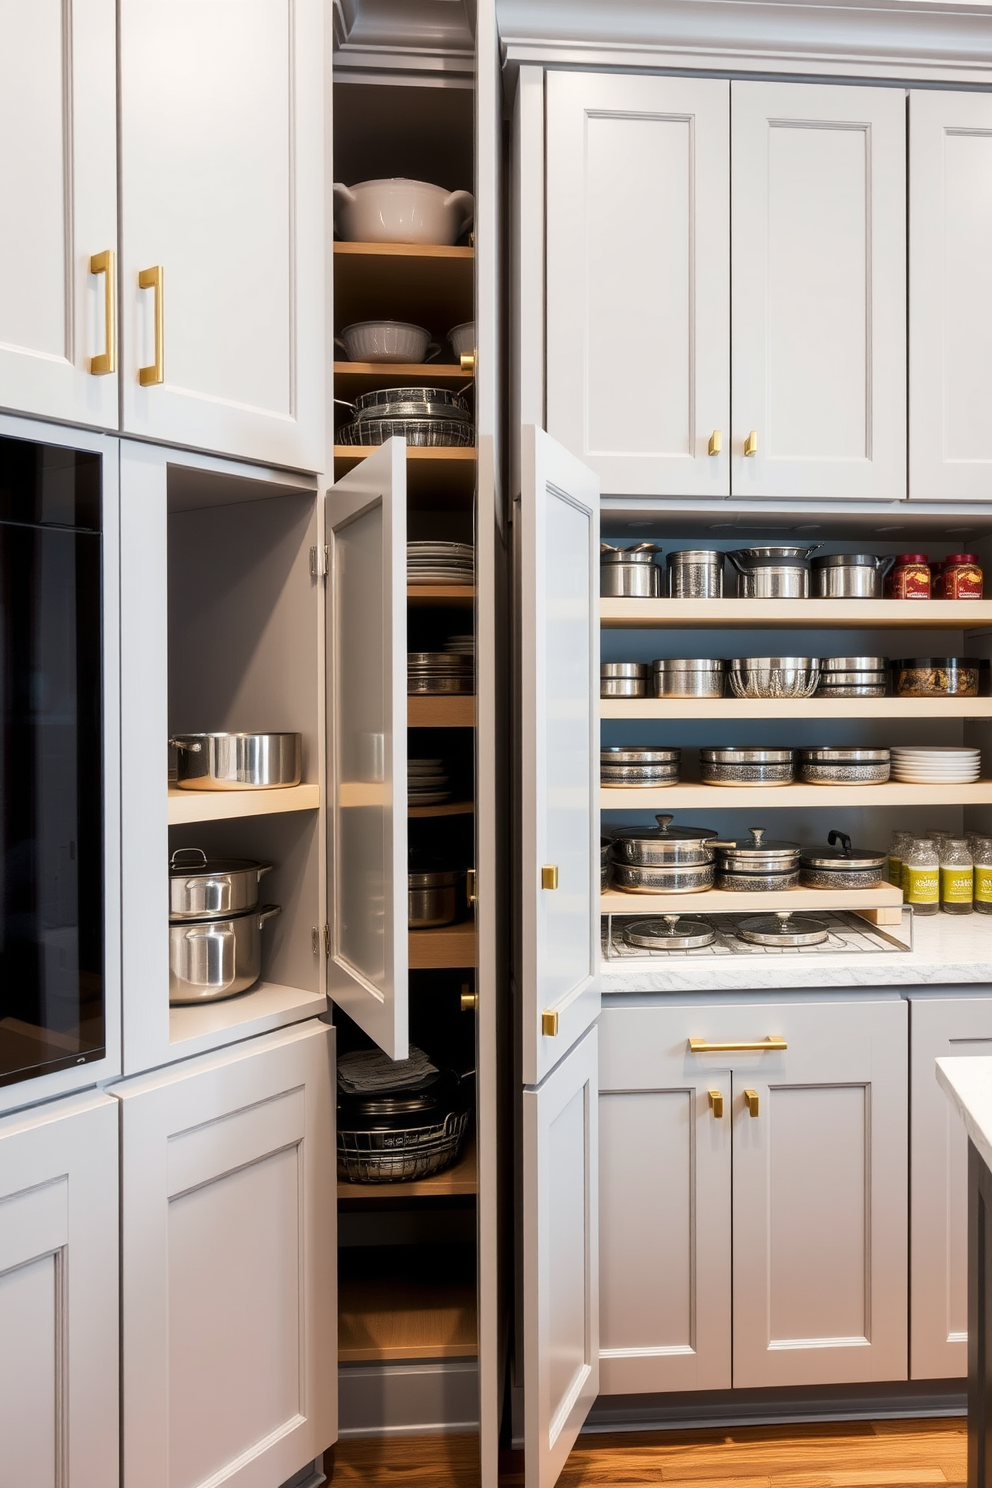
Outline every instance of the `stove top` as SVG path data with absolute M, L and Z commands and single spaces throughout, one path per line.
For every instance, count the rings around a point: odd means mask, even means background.
M 706 915 L 687 908 L 685 918 L 704 923 L 716 932 L 716 939 L 708 946 L 682 950 L 655 950 L 627 944 L 623 938 L 624 926 L 649 917 L 642 914 L 613 914 L 602 918 L 602 953 L 605 960 L 671 960 L 740 957 L 816 957 L 833 954 L 899 953 L 912 951 L 912 916 L 904 914 L 902 926 L 876 927 L 855 913 L 844 911 L 803 912 L 804 917 L 812 917 L 828 926 L 828 939 L 816 945 L 797 947 L 764 946 L 742 940 L 735 934 L 739 922 L 754 916 L 755 911 Z

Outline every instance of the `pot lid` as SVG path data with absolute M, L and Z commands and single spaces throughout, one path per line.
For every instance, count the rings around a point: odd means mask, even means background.
M 756 567 L 766 567 L 772 565 L 805 566 L 806 562 L 819 545 L 815 544 L 804 546 L 783 546 L 753 547 L 730 551 L 727 555 L 737 566 Z
M 683 920 L 677 915 L 666 915 L 661 917 L 632 922 L 624 927 L 623 938 L 628 945 L 658 950 L 692 949 L 709 945 L 715 940 L 715 931 L 701 921 Z
M 169 869 L 170 878 L 191 878 L 208 877 L 245 871 L 250 872 L 272 867 L 257 860 L 233 858 L 208 857 L 202 849 L 196 848 L 175 849 L 170 858 Z
M 888 659 L 884 657 L 858 656 L 843 657 L 821 657 L 820 665 L 821 671 L 885 671 L 888 666 Z
M 977 565 L 979 561 L 977 554 L 967 553 L 957 553 L 949 555 L 941 561 L 945 565 L 968 563 Z
M 887 865 L 887 854 L 879 850 L 854 849 L 850 837 L 845 833 L 832 829 L 827 836 L 829 845 L 826 849 L 818 847 L 804 850 L 802 856 L 802 864 L 807 867 L 828 869 L 845 867 L 857 869 L 884 869 Z
M 656 816 L 657 827 L 653 828 L 645 826 L 622 826 L 612 829 L 613 840 L 643 840 L 650 843 L 666 842 L 709 841 L 717 837 L 716 831 L 708 828 L 691 827 L 673 824 L 673 816 L 663 813 Z
M 800 844 L 794 842 L 765 839 L 765 829 L 761 827 L 751 827 L 746 838 L 715 841 L 714 846 L 723 852 L 758 864 L 779 858 L 793 858 L 800 853 Z
M 622 662 L 608 662 L 601 663 L 600 672 L 602 678 L 626 678 L 641 679 L 647 677 L 649 669 L 648 663 Z
M 731 746 L 709 747 L 700 749 L 700 758 L 703 763 L 744 764 L 792 763 L 795 752 L 792 748 L 766 748 Z
M 601 764 L 664 764 L 679 763 L 682 751 L 676 747 L 619 745 L 603 747 L 600 752 Z
M 806 748 L 800 751 L 804 760 L 813 763 L 885 763 L 890 761 L 891 755 L 889 748 L 869 749 L 824 747 L 820 748 Z
M 812 560 L 812 567 L 817 568 L 833 567 L 862 566 L 876 568 L 887 560 L 870 553 L 838 553 L 818 556 Z
M 798 946 L 819 944 L 828 938 L 829 931 L 827 925 L 815 918 L 794 916 L 790 910 L 771 914 L 750 917 L 740 922 L 737 933 L 742 939 L 758 944 L 781 946 Z
M 649 543 L 623 549 L 614 548 L 607 546 L 601 546 L 601 564 L 620 564 L 631 563 L 645 565 L 653 563 L 655 559 L 661 552 L 661 548 L 654 544 Z
M 690 672 L 701 671 L 718 672 L 724 669 L 725 663 L 722 659 L 716 658 L 663 658 L 654 660 L 652 669 L 656 672 L 668 671 L 677 672 Z

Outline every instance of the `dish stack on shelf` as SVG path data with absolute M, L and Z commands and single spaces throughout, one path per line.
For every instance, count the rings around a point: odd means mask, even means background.
M 943 748 L 909 747 L 892 746 L 891 750 L 892 762 L 892 779 L 901 783 L 940 784 L 975 783 L 981 778 L 981 751 L 976 748 L 957 747 Z
M 424 806 L 440 804 L 451 798 L 450 780 L 443 760 L 434 758 L 408 758 L 408 806 Z
M 412 541 L 407 543 L 407 581 L 409 585 L 430 584 L 472 585 L 474 581 L 474 546 L 459 542 L 429 541 Z

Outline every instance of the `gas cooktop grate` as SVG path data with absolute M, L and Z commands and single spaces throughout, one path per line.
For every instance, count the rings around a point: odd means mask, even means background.
M 855 913 L 842 911 L 804 912 L 804 917 L 815 918 L 829 927 L 828 939 L 820 944 L 800 947 L 763 946 L 742 940 L 735 934 L 740 921 L 754 917 L 754 910 L 747 913 L 699 914 L 687 908 L 684 918 L 703 923 L 716 931 L 715 941 L 707 946 L 681 950 L 656 950 L 627 944 L 623 938 L 624 926 L 649 917 L 642 914 L 613 914 L 603 917 L 602 952 L 604 959 L 668 960 L 752 956 L 805 957 L 835 954 L 858 954 L 907 952 L 912 950 L 912 916 L 904 913 L 902 927 L 876 927 Z

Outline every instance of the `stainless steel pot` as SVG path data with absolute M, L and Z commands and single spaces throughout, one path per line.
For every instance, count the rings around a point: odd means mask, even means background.
M 647 690 L 647 685 L 650 669 L 646 663 L 615 662 L 601 664 L 601 697 L 645 697 Z
M 795 751 L 791 749 L 769 749 L 729 746 L 700 749 L 700 768 L 702 784 L 732 786 L 788 785 L 793 782 L 795 775 Z
M 299 733 L 188 733 L 171 736 L 169 743 L 177 749 L 177 784 L 180 788 L 195 790 L 232 790 L 288 787 L 299 784 L 302 773 L 302 739 Z
M 608 597 L 654 598 L 661 596 L 661 571 L 655 560 L 660 551 L 656 544 L 645 543 L 621 550 L 605 543 L 601 545 L 601 596 Z
M 802 853 L 800 882 L 803 886 L 820 889 L 868 889 L 876 887 L 886 881 L 888 870 L 888 855 L 877 850 L 854 849 L 848 834 L 832 829 L 828 835 L 828 848 L 808 849 Z
M 207 1002 L 229 997 L 247 990 L 257 982 L 261 973 L 261 930 L 267 921 L 281 912 L 280 906 L 271 906 L 223 919 L 178 922 L 170 925 L 169 1002 L 173 1005 Z
M 800 775 L 803 782 L 817 784 L 873 785 L 886 782 L 890 778 L 891 758 L 890 749 L 828 748 L 807 748 L 800 752 Z
M 658 697 L 719 697 L 723 696 L 725 661 L 717 658 L 661 658 L 653 662 L 654 695 Z
M 614 828 L 612 834 L 612 862 L 648 867 L 657 867 L 676 864 L 693 866 L 712 863 L 714 855 L 712 844 L 717 835 L 712 829 L 674 825 L 672 814 L 660 814 L 656 816 L 657 827 L 629 826 Z
M 800 844 L 787 841 L 766 840 L 764 827 L 751 827 L 746 838 L 728 840 L 715 840 L 712 845 L 716 852 L 721 871 L 733 873 L 755 874 L 760 873 L 782 873 L 798 867 L 801 851 Z
M 456 871 L 443 870 L 408 874 L 408 929 L 435 928 L 454 923 L 458 914 L 458 887 L 461 875 Z
M 894 558 L 863 553 L 823 555 L 812 560 L 811 568 L 813 597 L 834 599 L 839 598 L 861 598 L 872 599 L 881 597 L 884 578 L 894 562 Z
M 703 892 L 713 887 L 714 877 L 714 865 L 710 863 L 693 866 L 687 865 L 644 867 L 613 861 L 610 866 L 610 881 L 613 887 L 625 892 L 638 893 L 690 893 Z
M 271 870 L 272 865 L 253 860 L 210 858 L 198 847 L 175 850 L 170 858 L 169 881 L 169 919 L 173 922 L 229 917 L 255 908 L 258 901 L 258 886 L 263 875 Z
M 737 597 L 783 599 L 808 597 L 809 587 L 808 559 L 817 549 L 818 545 L 804 547 L 784 546 L 751 548 L 729 551 L 727 556 L 738 572 Z
M 811 696 L 816 690 L 819 679 L 819 663 L 816 658 L 802 657 L 744 657 L 730 659 L 727 675 L 732 691 L 737 698 L 803 698 Z
M 675 550 L 668 554 L 666 560 L 666 588 L 669 596 L 679 598 L 722 598 L 723 590 L 724 556 L 722 552 L 713 550 Z

